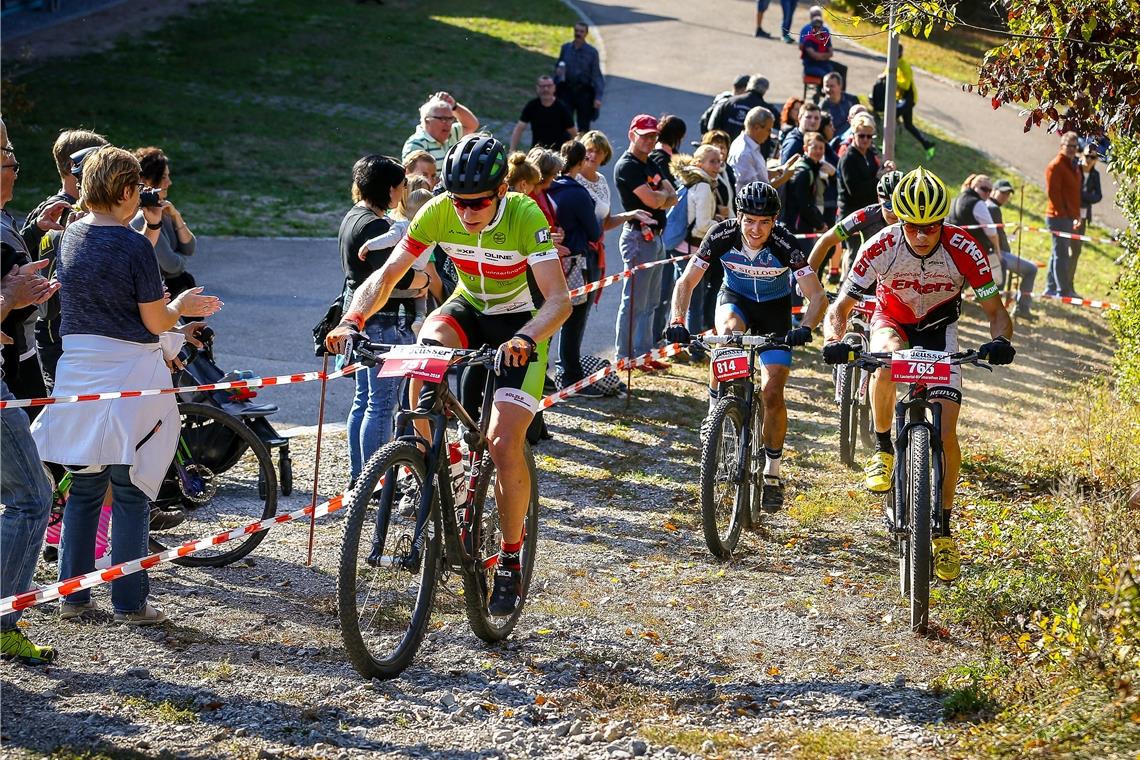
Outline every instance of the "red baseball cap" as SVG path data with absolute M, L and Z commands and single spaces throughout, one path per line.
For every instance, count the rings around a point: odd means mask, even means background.
M 658 121 L 655 117 L 647 114 L 639 114 L 633 118 L 630 124 L 630 131 L 640 135 L 656 134 L 659 132 Z

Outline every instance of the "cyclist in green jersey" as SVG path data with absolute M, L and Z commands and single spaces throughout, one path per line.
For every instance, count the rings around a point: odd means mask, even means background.
M 488 435 L 490 453 L 496 468 L 495 497 L 502 529 L 502 544 L 489 609 L 492 615 L 508 615 L 520 604 L 522 581 L 520 564 L 523 524 L 532 484 L 523 454 L 526 429 L 540 404 L 549 340 L 572 311 L 567 287 L 546 219 L 533 199 L 506 190 L 507 151 L 501 142 L 481 133 L 463 139 L 446 153 L 441 180 L 446 191 L 420 209 L 394 254 L 358 288 L 341 324 L 329 333 L 326 343 L 330 351 L 343 354 L 348 338 L 359 332 L 365 320 L 383 306 L 394 288 L 420 288 L 426 285 L 426 275 L 411 268 L 414 261 L 438 244 L 454 262 L 459 282 L 451 298 L 426 319 L 418 342 L 460 348 L 499 344 L 496 388 Z M 412 402 L 418 402 L 422 381 L 411 382 Z

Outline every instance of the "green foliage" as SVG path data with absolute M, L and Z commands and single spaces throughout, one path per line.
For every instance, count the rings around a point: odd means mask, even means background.
M 80 126 L 96 130 L 121 147 L 158 145 L 171 157 L 174 183 L 171 197 L 199 235 L 335 235 L 341 215 L 349 205 L 350 168 L 356 159 L 368 153 L 397 154 L 418 121 L 417 108 L 432 91 L 447 90 L 472 109 L 484 127 L 501 135 L 506 124 L 513 125 L 520 103 L 532 96 L 535 75 L 550 71 L 560 43 L 569 39 L 573 15 L 559 0 L 389 0 L 384 4 L 298 0 L 248 0 L 198 4 L 151 33 L 127 35 L 110 50 L 70 58 L 5 65 L 3 82 L 4 114 L 23 167 L 11 207 L 27 211 L 60 186 L 49 148 L 60 130 Z
M 1121 392 L 1127 400 L 1133 403 L 1140 403 L 1140 232 L 1140 139 L 1121 139 L 1113 140 L 1113 167 L 1120 177 L 1116 196 L 1118 204 L 1132 225 L 1122 240 L 1123 251 L 1121 272 L 1116 299 L 1122 308 L 1108 316 L 1117 342 L 1115 369 Z

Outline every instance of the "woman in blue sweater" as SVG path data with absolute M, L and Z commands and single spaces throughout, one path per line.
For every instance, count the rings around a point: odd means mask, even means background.
M 589 244 L 602 236 L 602 230 L 594 208 L 594 201 L 586 188 L 576 180 L 586 156 L 586 146 L 577 141 L 568 141 L 562 147 L 561 152 L 564 162 L 563 173 L 556 178 L 547 191 L 564 234 L 563 244 L 570 252 L 563 259 L 563 267 L 569 287 L 572 289 L 595 277 L 598 271 L 597 256 L 590 251 Z M 561 371 L 563 387 L 582 379 L 581 350 L 591 299 L 588 294 L 572 298 L 573 309 L 571 315 L 563 324 L 560 335 L 558 365 Z M 578 392 L 579 396 L 595 397 L 603 395 L 600 391 L 590 386 Z

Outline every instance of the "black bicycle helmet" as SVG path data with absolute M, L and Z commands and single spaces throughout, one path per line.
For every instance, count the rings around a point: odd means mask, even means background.
M 470 136 L 461 140 L 448 151 L 444 159 L 442 183 L 447 192 L 463 195 L 484 193 L 496 190 L 504 182 L 508 169 L 506 148 L 501 142 L 491 136 L 479 134 Z
M 896 170 L 885 173 L 878 181 L 877 186 L 877 195 L 880 199 L 884 199 L 889 204 L 895 188 L 903 176 L 902 172 Z
M 744 185 L 738 191 L 736 197 L 736 206 L 739 213 L 761 216 L 777 217 L 781 208 L 780 200 L 776 189 L 766 182 L 755 181 Z

